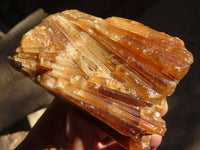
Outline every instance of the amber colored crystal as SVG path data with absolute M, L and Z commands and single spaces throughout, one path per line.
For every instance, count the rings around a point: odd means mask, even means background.
M 48 90 L 74 104 L 111 127 L 122 135 L 130 137 L 130 149 L 149 149 L 148 141 L 149 137 L 145 135 L 154 134 L 164 135 L 166 130 L 166 126 L 160 115 L 163 109 L 165 103 L 166 97 L 172 94 L 179 81 L 188 71 L 193 59 L 192 54 L 185 49 L 183 41 L 175 37 L 172 37 L 164 33 L 158 32 L 137 22 L 131 20 L 115 17 L 104 19 L 96 17 L 74 10 L 68 10 L 48 17 L 39 25 L 25 34 L 21 42 L 14 55 L 10 57 L 11 61 L 16 65 L 32 79 Z

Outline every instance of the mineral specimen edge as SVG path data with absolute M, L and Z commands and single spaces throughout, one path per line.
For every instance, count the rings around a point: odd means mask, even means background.
M 32 79 L 49 91 L 70 102 L 82 109 L 103 122 L 124 136 L 131 138 L 130 145 L 130 149 L 149 149 L 149 134 L 158 134 L 163 135 L 166 130 L 165 122 L 161 118 L 161 114 L 166 101 L 166 97 L 172 94 L 180 79 L 184 77 L 193 61 L 192 54 L 185 49 L 183 41 L 179 39 L 154 30 L 139 23 L 134 21 L 122 18 L 114 17 L 103 19 L 86 14 L 76 10 L 68 10 L 63 12 L 51 15 L 45 19 L 37 26 L 24 35 L 21 42 L 14 55 L 10 57 L 11 62 L 17 66 Z

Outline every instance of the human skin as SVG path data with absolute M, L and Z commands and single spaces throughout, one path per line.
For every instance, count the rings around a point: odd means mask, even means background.
M 31 130 L 28 135 L 25 139 L 16 149 L 17 150 L 71 150 L 125 150 L 120 144 L 116 142 L 111 138 L 103 131 L 83 117 L 70 110 L 65 104 L 58 99 L 55 99 L 43 115 L 36 124 Z M 158 135 L 152 135 L 150 142 L 151 146 L 151 150 L 155 150 L 160 144 L 162 140 L 162 137 Z M 166 106 L 162 114 L 162 116 L 166 114 L 168 109 L 167 103 Z

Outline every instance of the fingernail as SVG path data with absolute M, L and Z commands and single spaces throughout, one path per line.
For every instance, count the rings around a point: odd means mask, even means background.
M 160 145 L 162 140 L 162 136 L 155 134 L 154 133 L 151 137 L 150 143 L 152 148 L 150 149 L 152 150 L 156 150 L 159 145 Z
M 152 147 L 151 150 L 156 150 L 158 148 L 156 147 Z
M 84 147 L 83 142 L 80 138 L 76 137 L 74 140 L 72 149 L 75 150 L 84 150 Z

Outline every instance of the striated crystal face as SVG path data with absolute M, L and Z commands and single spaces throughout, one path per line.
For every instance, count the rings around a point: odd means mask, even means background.
M 189 68 L 193 61 L 192 54 L 185 49 L 183 41 L 177 38 L 151 29 L 137 22 L 131 20 L 115 17 L 104 19 L 96 17 L 74 10 L 68 10 L 48 17 L 39 25 L 25 34 L 21 42 L 14 55 L 10 57 L 11 61 L 16 65 L 32 79 L 48 90 L 74 104 L 108 125 L 121 134 L 131 138 L 130 147 L 137 149 L 149 149 L 148 144 L 144 144 L 143 140 L 150 139 L 146 135 L 141 140 L 142 135 L 155 134 L 164 135 L 166 130 L 166 126 L 160 115 L 163 109 L 167 96 L 171 95 L 179 81 L 188 72 Z

